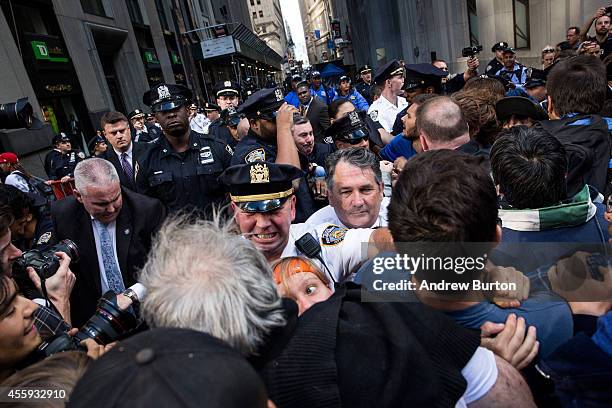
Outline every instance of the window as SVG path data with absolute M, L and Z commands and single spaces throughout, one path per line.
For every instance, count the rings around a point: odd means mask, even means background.
M 525 49 L 530 47 L 529 15 L 529 4 L 528 0 L 513 0 L 514 37 L 515 49 Z
M 257 18 L 257 13 L 256 12 L 252 12 L 252 18 L 255 19 Z
M 250 5 L 253 6 L 254 6 L 254 0 L 250 0 Z
M 263 17 L 263 12 L 261 9 L 259 12 L 259 17 Z
M 102 0 L 81 0 L 82 9 L 86 13 L 107 17 L 112 17 L 109 6 L 106 1 Z
M 266 26 L 262 26 L 261 29 L 262 33 L 267 33 L 267 29 Z
M 476 0 L 467 0 L 468 23 L 469 27 L 470 42 L 470 46 L 479 45 L 479 41 L 478 20 L 477 11 Z
M 144 22 L 140 9 L 140 7 L 137 0 L 126 0 L 128 11 L 130 18 L 133 23 L 144 24 Z

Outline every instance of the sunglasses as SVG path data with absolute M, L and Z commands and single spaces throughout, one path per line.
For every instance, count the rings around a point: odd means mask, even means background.
M 546 48 L 548 49 L 545 49 L 541 52 L 546 53 L 554 53 L 555 51 L 555 50 L 551 48 Z

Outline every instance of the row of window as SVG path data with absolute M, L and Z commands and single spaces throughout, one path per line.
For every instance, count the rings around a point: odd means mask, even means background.
M 257 18 L 257 12 L 253 11 L 252 14 L 252 18 L 255 19 Z M 259 12 L 259 16 L 260 18 L 263 17 L 263 12 L 261 9 Z
M 530 48 L 529 10 L 529 0 L 512 0 L 513 8 L 513 23 L 514 43 L 515 49 L 526 49 Z M 470 43 L 472 45 L 476 45 L 480 44 L 479 40 L 478 23 L 476 0 L 467 0 L 468 22 L 469 27 Z M 500 40 L 508 40 L 506 39 L 497 39 Z
M 256 5 L 255 4 L 255 1 L 254 0 L 250 0 L 251 7 L 252 6 Z M 258 5 L 262 4 L 261 3 L 261 0 L 257 0 L 256 3 Z

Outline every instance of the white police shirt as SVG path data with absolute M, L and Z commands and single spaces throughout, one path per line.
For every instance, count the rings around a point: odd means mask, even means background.
M 387 132 L 392 132 L 393 126 L 395 122 L 396 118 L 400 111 L 407 107 L 408 103 L 406 99 L 402 97 L 397 97 L 397 107 L 381 95 L 376 101 L 371 104 L 367 112 L 371 119 L 380 123 Z
M 328 205 L 318 210 L 307 219 L 306 224 L 317 225 L 324 223 L 331 223 L 342 227 L 347 228 L 338 217 L 337 213 L 332 206 Z M 390 202 L 390 197 L 383 197 L 378 216 L 375 222 L 371 227 L 385 227 L 388 225 L 387 212 L 387 208 Z
M 295 248 L 295 241 L 301 238 L 304 234 L 309 233 L 317 240 L 321 247 L 321 256 L 325 263 L 324 267 L 318 259 L 310 259 L 326 274 L 326 266 L 337 282 L 341 282 L 351 275 L 363 261 L 367 260 L 367 244 L 374 229 L 347 229 L 331 223 L 324 223 L 317 225 L 304 223 L 298 224 L 291 224 L 288 243 L 283 252 L 281 258 L 296 256 L 305 256 Z

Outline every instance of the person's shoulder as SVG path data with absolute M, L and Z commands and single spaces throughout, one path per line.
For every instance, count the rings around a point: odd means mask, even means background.
M 70 196 L 62 199 L 51 202 L 51 213 L 53 216 L 72 215 L 75 209 L 79 208 L 82 205 L 76 200 L 75 196 Z
M 126 188 L 122 188 L 122 195 L 125 200 L 129 202 L 130 206 L 138 211 L 134 211 L 134 215 L 144 215 L 141 210 L 156 209 L 160 208 L 164 205 L 158 199 L 151 197 L 145 195 Z
M 340 222 L 334 209 L 334 208 L 328 205 L 318 210 L 313 214 L 306 220 L 306 224 L 310 224 L 315 226 L 326 223 L 339 224 Z

